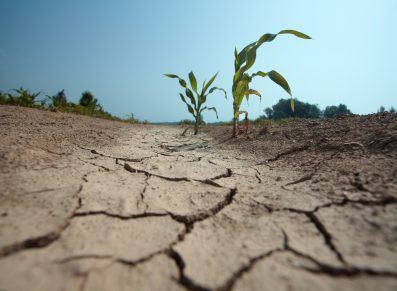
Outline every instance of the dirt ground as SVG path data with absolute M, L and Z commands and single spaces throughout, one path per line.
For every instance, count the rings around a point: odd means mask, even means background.
M 250 127 L 247 138 L 242 133 L 232 140 L 231 127 L 202 127 L 199 134 L 182 136 L 183 127 L 131 124 L 76 115 L 0 105 L 0 290 L 217 290 L 221 291 L 232 290 L 397 290 L 397 114 L 341 115 L 334 119 L 302 119 L 286 123 Z

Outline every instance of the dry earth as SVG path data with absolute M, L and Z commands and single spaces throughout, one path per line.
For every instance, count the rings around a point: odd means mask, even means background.
M 230 139 L 231 127 L 209 127 L 196 136 L 181 137 L 182 127 L 175 126 L 136 125 L 81 116 L 0 105 L 0 290 L 220 290 L 397 290 L 397 115 L 389 114 L 361 116 L 353 115 L 321 120 L 296 120 L 287 124 L 251 127 L 248 137 L 240 134 L 238 139 Z

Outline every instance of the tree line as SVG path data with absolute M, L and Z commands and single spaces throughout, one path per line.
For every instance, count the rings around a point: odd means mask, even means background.
M 277 120 L 284 119 L 289 117 L 308 118 L 334 118 L 341 114 L 352 114 L 352 111 L 344 104 L 328 106 L 323 110 L 320 110 L 317 104 L 311 104 L 302 102 L 295 98 L 294 99 L 294 111 L 291 110 L 290 100 L 284 99 L 280 99 L 278 103 L 274 105 L 263 110 L 265 114 L 258 117 L 261 119 Z M 383 113 L 385 111 L 385 107 L 381 106 L 377 112 Z M 392 105 L 388 112 L 392 113 L 396 112 L 395 108 Z

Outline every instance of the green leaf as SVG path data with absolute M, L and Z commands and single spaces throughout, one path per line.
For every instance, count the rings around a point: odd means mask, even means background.
M 205 125 L 207 128 L 207 125 L 205 121 L 202 121 Z
M 261 44 L 257 44 L 250 49 L 247 54 L 247 59 L 246 64 L 243 68 L 244 72 L 245 72 L 251 68 L 255 62 L 256 58 L 256 52 L 258 48 L 259 48 Z
M 267 74 L 271 80 L 280 86 L 291 96 L 292 96 L 292 94 L 289 86 L 286 80 L 277 72 L 273 70 L 267 73 Z
M 277 34 L 292 34 L 300 38 L 305 39 L 312 39 L 311 37 L 307 35 L 297 31 L 293 30 L 284 30 L 282 31 L 281 31 Z
M 186 88 L 186 82 L 182 79 L 177 76 L 178 75 L 167 74 L 163 74 L 166 76 L 172 78 L 178 78 L 179 80 L 180 85 L 185 88 Z
M 200 115 L 202 111 L 206 109 L 209 110 L 214 110 L 216 114 L 217 119 L 219 119 L 218 116 L 217 112 L 215 107 L 210 108 L 204 107 L 204 108 L 200 110 Z
M 189 127 L 185 129 L 181 135 L 182 136 L 184 136 L 188 129 L 192 128 L 194 127 Z
M 274 40 L 277 36 L 279 34 L 273 34 L 267 33 L 263 35 L 258 41 L 258 45 L 260 45 L 265 42 L 270 42 Z
M 239 66 L 241 66 L 246 60 L 248 50 L 252 48 L 256 43 L 257 42 L 254 42 L 248 45 L 238 54 L 239 62 Z
M 194 113 L 194 111 L 192 107 L 187 103 L 183 95 L 181 94 L 179 94 L 182 100 L 188 107 L 188 111 L 195 117 L 196 117 Z
M 239 79 L 242 74 L 243 76 L 244 71 L 244 67 L 241 68 L 235 73 L 234 78 L 234 82 L 237 82 Z
M 251 78 L 258 76 L 265 77 L 267 76 L 267 74 L 261 71 L 256 72 L 258 73 L 253 73 L 251 76 Z
M 254 94 L 260 97 L 261 97 L 260 93 L 258 91 L 251 89 L 248 90 L 244 93 L 247 94 Z
M 196 102 L 193 94 L 190 89 L 186 88 L 186 93 L 187 97 L 189 97 L 191 101 L 191 102 L 194 106 L 196 109 Z
M 235 119 L 239 117 L 238 116 L 245 113 L 244 111 L 240 111 L 236 112 L 236 114 L 234 116 Z
M 186 103 L 188 107 L 188 111 L 195 117 L 196 117 L 194 113 L 194 111 L 192 107 L 188 104 Z
M 215 75 L 208 83 L 207 83 L 202 92 L 201 95 L 204 95 L 206 91 L 213 82 L 218 74 L 219 72 L 216 74 Z
M 235 56 L 235 60 L 237 65 L 239 64 L 239 59 L 237 51 L 237 49 L 235 46 L 235 53 L 234 51 Z
M 244 95 L 245 91 L 249 89 L 248 84 L 246 84 L 242 81 L 241 81 L 237 84 L 234 97 L 234 103 L 237 104 L 238 108 L 240 106 L 244 97 Z M 248 102 L 248 97 L 247 100 Z
M 294 111 L 294 101 L 292 97 L 291 98 L 291 106 L 293 113 Z
M 202 92 L 204 90 L 205 82 L 207 80 L 204 80 L 202 88 Z M 202 93 L 203 95 L 203 92 Z
M 193 73 L 193 72 L 192 70 L 189 74 L 189 78 L 191 86 L 194 92 L 197 93 L 197 81 Z
M 209 92 L 206 96 L 211 93 L 215 90 L 222 90 L 225 94 L 225 99 L 227 99 L 227 94 L 225 90 L 221 88 L 216 87 L 212 87 L 214 88 L 211 88 Z
M 181 94 L 179 94 L 183 102 L 185 102 L 187 104 L 185 99 L 183 95 Z M 48 96 L 48 95 L 47 94 L 47 96 Z
M 247 73 L 245 74 L 244 74 L 239 83 L 240 84 L 242 85 L 250 83 L 252 81 L 252 77 L 250 77 Z
M 261 100 L 261 96 L 259 92 L 255 90 L 251 89 L 250 89 L 246 91 L 245 94 L 247 97 L 247 94 L 254 94 L 260 97 L 260 101 Z M 248 102 L 248 97 L 247 100 Z

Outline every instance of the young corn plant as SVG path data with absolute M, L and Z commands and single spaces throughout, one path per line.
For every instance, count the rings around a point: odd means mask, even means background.
M 272 41 L 280 34 L 291 34 L 303 39 L 312 39 L 307 35 L 294 30 L 283 30 L 276 34 L 265 33 L 257 42 L 254 42 L 245 47 L 241 52 L 237 54 L 237 50 L 235 47 L 235 73 L 233 79 L 232 96 L 233 94 L 233 111 L 234 115 L 233 130 L 233 138 L 237 136 L 236 132 L 237 118 L 240 114 L 245 113 L 246 115 L 246 135 L 248 130 L 247 115 L 249 114 L 245 111 L 239 111 L 240 106 L 245 96 L 248 102 L 250 94 L 254 94 L 262 98 L 258 91 L 249 88 L 249 84 L 255 76 L 259 76 L 264 77 L 268 76 L 271 80 L 283 88 L 291 97 L 291 107 L 294 112 L 294 103 L 292 97 L 291 91 L 287 82 L 279 73 L 273 70 L 269 72 L 265 73 L 261 71 L 254 73 L 250 76 L 246 71 L 252 67 L 256 59 L 256 51 L 263 43 Z
M 216 114 L 218 120 L 218 115 L 215 107 L 207 108 L 206 106 L 202 108 L 200 107 L 207 101 L 207 96 L 217 89 L 221 90 L 225 93 L 225 97 L 227 100 L 227 95 L 225 90 L 221 88 L 216 87 L 212 87 L 207 94 L 205 94 L 207 90 L 215 79 L 218 73 L 206 84 L 204 81 L 200 95 L 197 91 L 197 82 L 193 72 L 190 72 L 189 75 L 190 84 L 193 90 L 197 96 L 197 101 L 196 101 L 192 92 L 190 89 L 186 87 L 186 82 L 180 78 L 176 75 L 168 74 L 163 74 L 166 76 L 172 78 L 178 78 L 181 86 L 185 88 L 186 96 L 190 99 L 192 106 L 186 102 L 185 97 L 181 94 L 179 94 L 182 100 L 188 107 L 188 111 L 192 114 L 195 119 L 195 136 L 198 132 L 198 128 L 199 118 L 203 110 L 207 109 L 208 110 L 214 110 Z M 207 125 L 203 120 L 202 122 L 207 126 Z
M 29 90 L 24 90 L 21 86 L 20 90 L 14 89 L 11 90 L 15 91 L 21 95 L 14 99 L 16 97 L 7 93 L 10 99 L 14 100 L 16 106 L 17 103 L 19 106 L 28 107 L 38 107 L 38 105 L 36 103 L 35 98 L 43 92 L 39 92 L 34 94 L 31 94 Z

